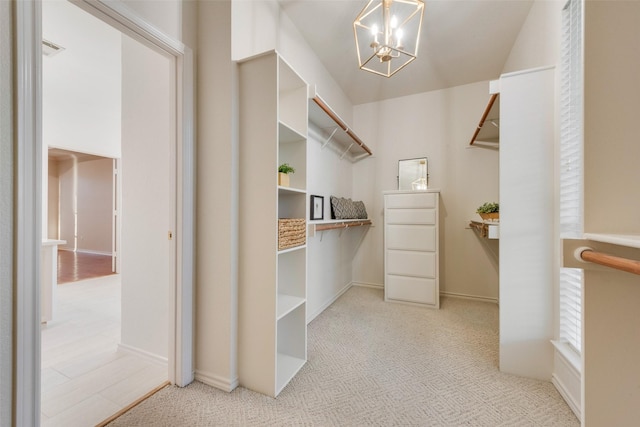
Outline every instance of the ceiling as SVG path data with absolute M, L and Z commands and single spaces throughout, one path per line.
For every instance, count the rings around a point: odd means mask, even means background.
M 426 0 L 419 53 L 416 60 L 390 78 L 380 76 L 360 70 L 358 66 L 352 23 L 354 19 L 366 4 L 368 0 L 279 0 L 282 8 L 291 19 L 311 47 L 354 105 L 498 78 L 502 71 L 514 43 L 532 5 L 532 0 Z

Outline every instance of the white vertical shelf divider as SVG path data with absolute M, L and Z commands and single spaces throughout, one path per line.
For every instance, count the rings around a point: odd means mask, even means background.
M 239 344 L 238 356 L 240 385 L 275 398 L 305 363 L 307 358 L 306 303 L 307 253 L 305 244 L 291 248 L 278 250 L 278 220 L 286 218 L 307 218 L 306 165 L 308 106 L 307 99 L 307 83 L 274 51 L 239 62 L 240 100 L 240 181 Z M 295 173 L 290 174 L 290 187 L 277 186 L 277 167 L 286 162 L 295 168 Z

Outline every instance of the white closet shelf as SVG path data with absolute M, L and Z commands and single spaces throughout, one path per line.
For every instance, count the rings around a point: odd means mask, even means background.
M 303 135 L 299 132 L 287 124 L 279 120 L 279 133 L 278 137 L 280 143 L 284 143 L 303 142 L 306 140 L 306 136 Z
M 278 186 L 278 189 L 279 195 L 284 195 L 297 193 L 298 194 L 306 194 L 306 190 L 292 187 Z
M 351 160 L 356 161 L 372 155 L 372 151 L 338 115 L 329 106 L 314 90 L 309 97 L 309 121 L 320 129 L 326 139 L 324 146 L 332 142 L 339 145 L 342 150 L 342 156 L 349 154 Z
M 608 243 L 632 248 L 636 248 L 640 249 L 640 233 L 622 234 L 596 233 L 585 233 L 584 236 L 585 239 L 604 243 Z
M 306 244 L 302 245 L 301 245 L 285 249 L 281 250 L 280 250 L 277 252 L 279 255 L 300 250 L 306 248 Z
M 277 395 L 288 382 L 292 379 L 305 363 L 304 359 L 299 358 L 283 353 L 278 352 L 277 359 Z
M 305 303 L 305 299 L 303 298 L 279 293 L 277 303 L 278 304 L 277 311 L 277 320 L 281 319 L 301 305 Z

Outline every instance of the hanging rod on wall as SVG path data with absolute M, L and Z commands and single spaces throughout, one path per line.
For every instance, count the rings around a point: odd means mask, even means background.
M 491 110 L 495 102 L 499 95 L 499 93 L 495 93 L 491 95 L 488 103 L 477 127 L 473 135 L 469 144 L 471 147 L 475 143 L 477 138 L 480 131 L 484 125 Z M 491 121 L 492 124 L 497 125 L 492 121 Z
M 352 227 L 370 225 L 372 224 L 371 220 L 364 220 L 362 221 L 349 221 L 333 223 L 317 224 L 315 226 L 315 231 L 322 231 L 334 229 L 343 229 Z
M 317 95 L 312 98 L 316 105 L 339 126 L 357 145 L 369 155 L 372 155 L 372 151 L 347 125 L 320 97 Z
M 593 249 L 586 247 L 581 247 L 575 250 L 575 257 L 580 261 L 590 262 L 619 270 L 635 274 L 640 275 L 640 261 L 619 257 L 595 251 Z

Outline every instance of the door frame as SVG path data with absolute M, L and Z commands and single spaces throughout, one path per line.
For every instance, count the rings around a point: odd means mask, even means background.
M 15 287 L 14 368 L 15 412 L 14 421 L 16 425 L 40 425 L 40 263 L 42 196 L 42 57 L 41 49 L 42 29 L 41 0 L 14 2 L 15 72 L 16 107 L 15 170 Z M 193 353 L 193 337 L 195 218 L 194 103 L 194 67 L 192 50 L 180 42 L 168 36 L 134 13 L 120 1 L 108 0 L 70 0 L 77 6 L 139 41 L 165 52 L 175 59 L 176 121 L 176 253 L 175 290 L 172 294 L 169 331 L 171 347 L 169 357 L 169 380 L 179 386 L 186 386 L 194 380 Z

